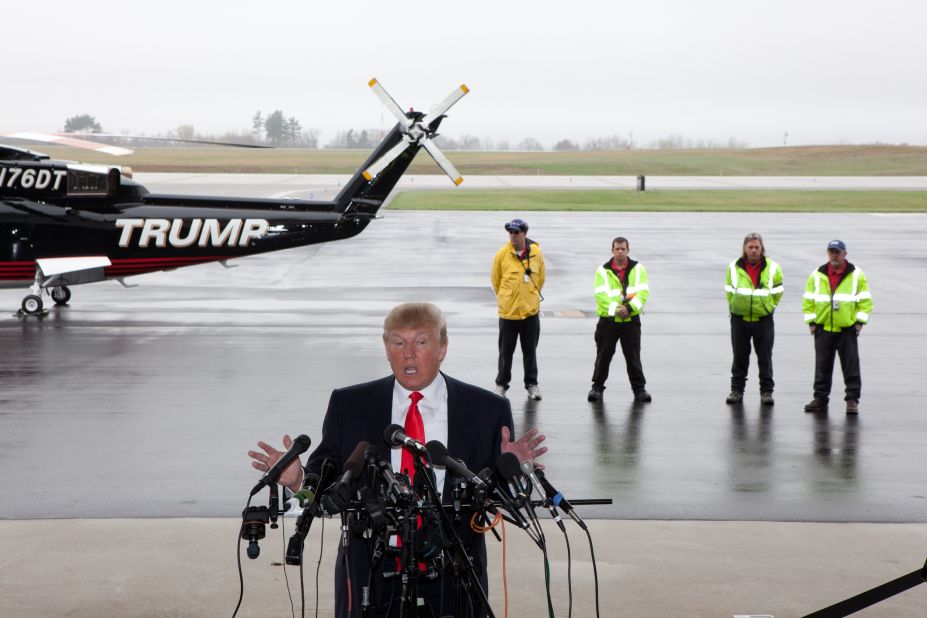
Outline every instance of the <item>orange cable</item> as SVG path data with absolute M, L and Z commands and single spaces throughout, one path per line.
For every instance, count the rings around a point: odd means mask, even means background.
M 502 532 L 502 568 L 504 601 L 504 617 L 508 618 L 508 601 L 506 557 L 506 536 L 505 523 L 501 513 L 497 512 L 492 522 L 485 526 L 476 524 L 478 513 L 474 513 L 470 521 L 471 530 L 478 533 L 483 534 L 501 524 Z

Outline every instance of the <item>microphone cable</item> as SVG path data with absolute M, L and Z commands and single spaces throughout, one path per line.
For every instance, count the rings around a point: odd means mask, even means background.
M 243 579 L 243 573 L 241 561 L 241 540 L 242 542 L 241 528 L 239 528 L 236 552 L 237 565 L 240 587 L 240 592 L 237 604 L 233 612 L 232 618 L 235 618 L 241 606 L 243 599 L 244 586 Z M 253 496 L 249 496 L 245 509 L 246 512 L 250 507 L 250 504 Z
M 529 484 L 528 496 L 525 509 L 529 516 L 529 519 L 534 527 L 538 535 L 538 544 L 543 554 L 545 577 L 545 586 L 548 606 L 549 618 L 554 618 L 554 613 L 550 588 L 550 569 L 545 536 L 540 522 L 534 509 L 530 499 L 530 486 Z
M 319 557 L 317 562 L 317 566 L 315 574 L 315 606 L 314 611 L 316 618 L 318 618 L 319 586 L 319 580 L 320 570 L 324 549 L 324 536 L 325 518 L 320 516 L 321 522 L 321 526 L 319 548 Z M 304 570 L 303 568 L 305 560 L 300 559 L 299 568 L 300 591 L 301 601 L 301 617 L 305 618 L 305 593 Z
M 301 557 L 299 567 L 300 592 L 301 602 L 301 618 L 305 618 L 305 589 L 304 580 L 303 563 L 304 561 Z
M 549 618 L 554 618 L 554 613 L 550 589 L 550 568 L 546 546 L 546 542 L 542 547 L 544 563 L 545 579 L 545 584 L 548 607 Z
M 502 572 L 504 599 L 504 616 L 507 618 L 508 614 L 508 597 L 506 567 L 506 549 L 505 520 L 501 513 L 497 511 L 492 521 L 485 525 L 478 524 L 477 520 L 481 513 L 474 512 L 470 520 L 470 526 L 472 531 L 484 535 L 499 525 L 502 530 L 501 540 L 502 546 Z
M 567 552 L 568 597 L 568 618 L 572 618 L 572 606 L 573 602 L 572 589 L 572 579 L 571 568 L 572 564 L 571 553 L 571 547 L 568 535 L 559 512 L 553 504 L 549 504 L 548 508 L 554 521 L 560 529 L 563 534 L 565 540 Z
M 352 580 L 350 566 L 348 541 L 349 529 L 348 517 L 347 512 L 342 511 L 341 516 L 342 522 L 341 526 L 342 534 L 342 540 L 341 545 L 343 553 L 343 559 L 347 584 L 347 608 L 349 615 L 353 609 Z
M 281 538 L 282 544 L 283 555 L 281 564 L 283 569 L 285 582 L 289 601 L 291 606 L 291 614 L 292 618 L 295 618 L 295 606 L 292 597 L 292 593 L 290 588 L 286 566 L 286 546 L 285 523 L 285 514 L 280 519 Z
M 572 580 L 571 567 L 572 563 L 571 558 L 571 548 L 569 539 L 565 529 L 562 530 L 564 537 L 567 550 L 567 564 L 568 586 L 568 618 L 572 618 L 572 606 L 573 602 L 572 587 Z
M 321 517 L 320 547 L 319 551 L 319 555 L 315 577 L 315 618 L 318 618 L 319 588 L 319 578 L 324 549 L 324 539 L 325 517 Z
M 582 526 L 587 536 L 589 545 L 594 576 L 595 597 L 596 611 L 596 617 L 599 618 L 599 586 L 596 563 L 593 544 L 590 532 L 586 526 Z

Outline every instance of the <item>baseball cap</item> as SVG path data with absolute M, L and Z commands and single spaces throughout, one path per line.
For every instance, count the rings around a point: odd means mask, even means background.
M 528 232 L 528 224 L 524 220 L 520 219 L 514 219 L 504 224 L 505 230 L 510 232 L 515 231 Z
M 829 250 L 846 251 L 846 244 L 841 240 L 833 240 L 828 243 L 827 248 Z

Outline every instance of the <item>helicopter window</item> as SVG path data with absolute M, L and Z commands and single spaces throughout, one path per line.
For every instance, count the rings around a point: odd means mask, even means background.
M 76 169 L 73 167 L 69 167 L 68 174 L 68 195 L 110 195 L 118 184 L 118 170 L 115 176 L 106 171 L 101 171 L 81 169 Z

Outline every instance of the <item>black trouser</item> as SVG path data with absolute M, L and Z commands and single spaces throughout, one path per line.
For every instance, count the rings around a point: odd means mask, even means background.
M 643 371 L 640 357 L 641 343 L 641 324 L 639 319 L 628 322 L 615 322 L 613 317 L 601 316 L 596 326 L 595 337 L 597 352 L 592 382 L 595 389 L 604 390 L 604 385 L 608 377 L 610 364 L 616 350 L 616 345 L 620 341 L 623 354 L 625 359 L 628 376 L 632 390 L 636 393 L 644 390 L 646 381 Z
M 731 371 L 731 391 L 744 392 L 748 373 L 751 347 L 751 340 L 757 357 L 757 362 L 759 369 L 760 392 L 772 392 L 774 388 L 772 361 L 772 353 L 774 342 L 774 324 L 772 315 L 766 316 L 755 322 L 747 322 L 741 316 L 731 315 L 731 337 L 733 353 L 733 361 Z
M 828 400 L 831 390 L 834 365 L 835 353 L 839 354 L 845 385 L 845 400 L 859 401 L 861 389 L 861 377 L 858 348 L 858 333 L 855 327 L 846 328 L 838 332 L 829 332 L 824 330 L 819 324 L 814 332 L 815 354 L 816 360 L 815 364 L 814 399 Z
M 499 349 L 498 372 L 495 381 L 497 385 L 508 387 L 511 380 L 512 361 L 517 342 L 520 338 L 524 370 L 524 382 L 526 387 L 538 384 L 536 352 L 539 339 L 540 327 L 539 314 L 520 320 L 499 319 L 499 334 L 498 345 Z

